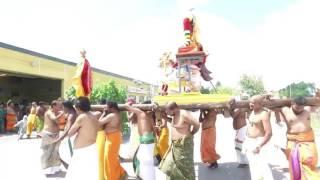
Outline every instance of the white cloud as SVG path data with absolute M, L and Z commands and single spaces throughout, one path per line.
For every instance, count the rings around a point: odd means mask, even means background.
M 289 7 L 286 11 L 274 13 L 267 17 L 264 24 L 258 27 L 254 33 L 253 36 L 257 45 L 254 49 L 257 53 L 253 55 L 257 60 L 255 66 L 259 63 L 264 64 L 264 67 L 259 68 L 264 77 L 268 87 L 273 88 L 283 87 L 287 84 L 293 81 L 307 81 L 320 82 L 316 74 L 318 70 L 320 55 L 319 51 L 320 43 L 320 25 L 319 21 L 320 13 L 320 1 L 314 0 L 308 1 L 301 1 Z
M 267 88 L 270 89 L 278 89 L 284 87 L 290 83 L 303 80 L 306 81 L 320 83 L 320 81 L 316 74 L 319 70 L 319 66 L 320 54 L 319 50 L 320 44 L 320 25 L 319 21 L 320 13 L 320 1 L 314 0 L 302 1 L 292 5 L 282 12 L 276 12 L 267 16 L 264 22 L 258 26 L 252 31 L 242 32 L 240 29 L 217 17 L 208 15 L 203 19 L 202 30 L 204 41 L 212 54 L 210 57 L 209 67 L 214 69 L 217 79 L 230 85 L 235 85 L 239 79 L 239 75 L 244 73 L 262 75 Z

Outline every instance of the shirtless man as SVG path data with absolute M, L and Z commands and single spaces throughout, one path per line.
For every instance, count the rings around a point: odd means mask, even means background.
M 260 180 L 258 179 L 272 180 L 273 176 L 271 170 L 264 157 L 262 157 L 260 151 L 264 145 L 268 143 L 272 135 L 272 132 L 270 120 L 270 112 L 263 108 L 262 104 L 263 100 L 268 96 L 259 95 L 253 96 L 250 100 L 250 108 L 252 111 L 249 117 L 249 123 L 247 131 L 247 137 L 244 144 L 246 154 L 248 158 L 249 162 L 250 171 L 252 180 Z
M 102 115 L 99 120 L 99 123 L 100 127 L 104 127 L 104 130 L 106 135 L 106 139 L 104 151 L 104 167 L 106 179 L 114 180 L 123 179 L 125 178 L 127 174 L 126 172 L 120 164 L 119 158 L 119 154 L 120 146 L 122 142 L 121 123 L 121 118 L 120 111 L 116 102 L 114 102 L 108 101 L 110 102 L 106 102 L 106 106 Z
M 193 156 L 193 135 L 198 131 L 200 126 L 199 123 L 193 116 L 190 112 L 185 110 L 181 110 L 175 102 L 172 101 L 167 103 L 166 108 L 166 113 L 173 118 L 171 125 L 171 136 L 172 142 L 170 147 L 168 151 L 160 164 L 160 169 L 167 175 L 167 179 L 187 179 L 191 180 L 195 179 L 194 163 Z
M 56 141 L 59 137 L 59 131 L 58 120 L 62 115 L 63 117 L 63 112 L 59 111 L 59 109 L 57 105 L 57 101 L 53 100 L 51 104 L 50 109 L 45 113 L 44 118 L 44 129 L 42 132 L 42 139 L 41 148 L 43 151 L 41 158 L 42 169 L 43 169 L 45 174 L 48 175 L 52 175 L 61 170 L 60 167 L 61 163 L 60 159 L 59 152 L 58 153 L 60 143 Z
M 140 140 L 140 144 L 136 153 L 133 160 L 133 166 L 136 174 L 139 178 L 143 179 L 154 180 L 155 178 L 154 158 L 153 157 L 154 153 L 155 139 L 155 128 L 154 130 L 155 113 L 151 111 L 149 111 L 145 112 L 137 108 L 131 107 L 132 103 L 127 103 L 124 108 L 131 112 L 136 114 L 138 122 L 138 130 L 140 137 L 139 142 Z
M 283 107 L 280 111 L 276 111 L 276 117 L 282 116 L 286 122 L 288 127 L 287 136 L 288 140 L 287 147 L 287 156 L 289 160 L 289 167 L 290 175 L 291 179 L 300 179 L 304 180 L 311 179 L 320 179 L 320 174 L 316 171 L 317 161 L 317 151 L 314 134 L 313 130 L 311 126 L 311 120 L 310 113 L 319 107 L 315 106 L 316 107 L 305 106 L 307 100 L 303 97 L 298 97 L 293 100 L 291 107 Z M 316 94 L 318 99 L 320 96 L 320 90 Z
M 65 101 L 61 104 L 63 104 L 64 116 L 66 116 L 67 122 L 64 130 L 57 141 L 61 141 L 67 136 L 69 131 L 71 128 L 77 117 L 77 115 L 76 111 L 73 106 L 73 103 L 70 101 Z M 71 156 L 72 157 L 73 154 L 72 145 L 70 138 L 68 138 L 68 150 L 69 148 L 70 155 L 66 156 L 63 158 L 64 160 L 61 159 L 61 160 L 63 164 L 66 168 L 67 170 L 68 166 L 68 159 L 69 161 Z M 67 158 L 68 156 L 69 158 Z
M 247 130 L 247 125 L 246 121 L 248 118 L 248 113 L 250 113 L 250 110 L 248 109 L 230 109 L 230 114 L 233 120 L 233 127 L 236 132 L 235 139 L 235 149 L 237 154 L 237 158 L 238 164 L 239 162 L 238 168 L 241 168 L 248 167 L 248 162 L 247 158 L 243 152 L 242 150 L 243 148 L 243 142 L 245 141 Z M 230 102 L 229 101 L 231 108 L 234 103 L 235 103 L 235 99 L 231 99 Z
M 98 120 L 96 116 L 90 110 L 91 107 L 89 99 L 86 97 L 78 97 L 75 103 L 75 107 L 78 115 L 75 121 L 71 127 L 68 133 L 69 137 L 76 135 L 74 142 L 74 149 L 73 154 L 66 178 L 71 180 L 78 179 L 98 179 L 98 157 L 96 144 L 96 140 L 98 128 Z
M 201 145 L 200 149 L 201 153 L 201 158 L 203 163 L 207 163 L 209 168 L 214 168 L 212 169 L 218 168 L 218 165 L 217 160 L 221 158 L 220 157 L 219 153 L 218 155 L 215 148 L 216 146 L 216 129 L 215 125 L 218 113 L 214 110 L 211 110 L 207 111 L 201 110 L 199 120 L 200 121 L 202 125 L 201 138 Z

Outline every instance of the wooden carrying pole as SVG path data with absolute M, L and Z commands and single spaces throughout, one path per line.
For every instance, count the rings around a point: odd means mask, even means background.
M 225 109 L 229 107 L 228 102 L 224 102 L 220 103 L 208 103 L 196 104 L 180 105 L 178 106 L 182 109 L 189 110 L 200 110 L 198 109 L 205 110 Z M 292 100 L 288 99 L 273 99 L 269 100 L 264 100 L 263 102 L 263 106 L 269 108 L 282 107 L 286 106 L 290 106 Z M 135 104 L 131 106 L 141 109 L 143 111 L 164 110 L 165 106 L 158 106 L 155 104 Z M 307 99 L 306 106 L 320 106 L 320 98 L 316 98 L 314 97 L 312 98 L 305 98 Z M 245 100 L 247 101 L 239 101 L 235 102 L 232 106 L 232 108 L 249 108 L 249 101 Z M 95 111 L 103 111 L 105 105 L 92 105 L 91 108 Z M 126 110 L 123 105 L 119 104 L 119 107 L 121 111 L 126 111 Z

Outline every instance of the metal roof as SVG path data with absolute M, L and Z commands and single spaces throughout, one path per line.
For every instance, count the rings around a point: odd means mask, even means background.
M 1 42 L 0 43 L 0 48 L 3 48 L 11 50 L 16 51 L 30 55 L 38 57 L 57 62 L 74 66 L 78 65 L 76 63 L 61 59 L 51 56 L 43 54 L 33 51 L 15 46 Z M 124 76 L 110 72 L 106 71 L 96 68 L 92 67 L 95 72 L 103 73 L 102 74 L 108 75 L 119 78 L 125 79 L 131 81 L 136 81 L 135 79 Z M 149 83 L 145 82 L 138 80 L 142 83 L 152 85 Z

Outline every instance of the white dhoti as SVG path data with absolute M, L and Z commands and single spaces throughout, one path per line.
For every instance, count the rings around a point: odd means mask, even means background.
M 96 144 L 92 144 L 92 145 L 82 148 L 76 149 L 73 150 L 73 154 L 70 165 L 69 165 L 67 174 L 66 175 L 66 179 L 69 180 L 87 179 L 94 180 L 98 180 L 98 175 L 99 171 L 98 166 L 98 153 L 97 149 Z
M 244 152 L 243 154 L 242 148 L 244 140 L 245 141 L 247 129 L 247 126 L 245 126 L 241 128 L 237 130 L 236 129 L 235 144 L 235 148 L 237 156 L 237 162 L 240 164 L 248 164 L 248 161 L 246 156 Z
M 275 147 L 278 148 L 282 149 L 286 149 L 287 145 L 287 126 L 285 122 L 281 122 L 279 123 L 275 123 L 272 130 L 273 130 L 273 132 L 272 141 Z
M 70 138 L 66 138 L 62 141 L 60 145 L 59 150 L 60 157 L 65 163 L 70 164 L 71 158 L 72 158 L 73 150 L 73 143 L 72 143 L 74 139 L 74 137 Z
M 138 126 L 136 125 L 131 124 L 131 126 L 130 124 L 131 130 L 129 144 L 128 158 L 133 159 L 135 152 L 136 154 L 137 148 L 138 148 L 140 143 L 139 141 L 139 137 Z
M 273 177 L 271 169 L 265 158 L 264 158 L 262 154 L 264 152 L 259 152 L 258 154 L 252 153 L 261 142 L 263 138 L 262 137 L 256 138 L 252 138 L 246 137 L 246 139 L 244 143 L 244 151 L 248 159 L 249 163 L 251 178 L 251 180 L 273 180 Z
M 137 158 L 139 162 L 138 168 L 139 168 L 138 172 L 138 176 L 144 180 L 155 180 L 155 175 L 154 158 L 154 150 L 155 144 L 153 143 L 151 144 L 140 144 L 137 154 Z

